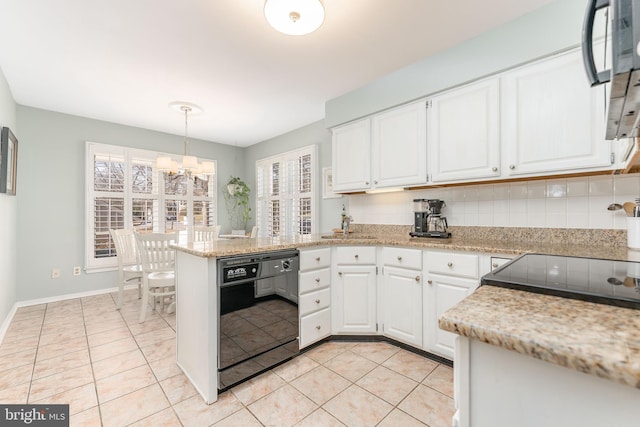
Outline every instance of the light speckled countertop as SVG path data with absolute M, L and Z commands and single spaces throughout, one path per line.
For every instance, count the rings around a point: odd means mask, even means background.
M 439 320 L 439 328 L 467 337 L 585 373 L 635 387 L 640 389 L 640 310 L 611 306 L 492 286 L 481 286 L 471 295 L 442 315 Z

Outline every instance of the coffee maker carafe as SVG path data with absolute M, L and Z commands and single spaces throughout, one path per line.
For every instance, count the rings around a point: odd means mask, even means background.
M 442 210 L 446 205 L 445 201 L 438 199 L 414 199 L 414 231 L 409 233 L 411 236 L 416 237 L 451 238 L 451 233 L 447 231 L 448 226 L 446 217 L 442 216 Z

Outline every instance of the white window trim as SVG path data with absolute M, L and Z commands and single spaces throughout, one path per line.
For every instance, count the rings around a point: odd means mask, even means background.
M 311 145 L 257 160 L 255 164 L 256 183 L 256 187 L 259 185 L 259 169 L 265 165 L 269 165 L 275 162 L 280 162 L 283 166 L 288 160 L 297 159 L 301 156 L 311 154 L 311 189 L 310 193 L 311 203 L 311 234 L 318 233 L 318 184 L 318 148 L 316 144 Z M 256 224 L 259 228 L 259 236 L 263 237 L 267 235 L 267 231 L 261 222 L 267 219 L 263 219 L 265 206 L 260 209 L 260 203 L 265 203 L 271 199 L 267 188 L 260 189 L 256 188 L 255 199 L 256 207 Z M 281 193 L 279 199 L 289 198 L 299 198 L 299 193 L 295 191 L 286 195 Z M 284 232 L 281 236 L 287 236 L 286 230 L 290 228 L 287 224 L 282 224 L 282 213 L 281 215 L 281 228 Z M 280 188 L 282 189 L 291 187 L 289 185 L 283 185 L 281 178 Z M 282 178 L 286 172 L 281 171 Z M 268 186 L 265 180 L 262 185 Z M 261 217 L 257 216 L 261 213 Z
M 92 273 L 112 270 L 117 268 L 117 257 L 94 258 L 95 241 L 94 236 L 95 213 L 93 204 L 95 195 L 94 186 L 94 155 L 103 153 L 122 157 L 126 165 L 130 165 L 132 159 L 137 158 L 153 161 L 160 156 L 168 156 L 177 161 L 181 161 L 181 156 L 176 154 L 153 151 L 121 146 L 86 141 L 85 152 L 85 269 L 87 273 Z M 212 182 L 210 184 L 211 196 L 193 196 L 192 192 L 188 192 L 187 196 L 174 196 L 166 195 L 158 189 L 164 189 L 164 178 L 162 173 L 155 169 L 154 184 L 151 194 L 132 193 L 131 173 L 125 173 L 124 191 L 120 193 L 113 193 L 118 197 L 122 197 L 126 200 L 149 198 L 157 202 L 159 212 L 154 213 L 155 220 L 153 226 L 154 233 L 166 228 L 166 219 L 163 212 L 166 200 L 175 199 L 186 200 L 190 207 L 193 201 L 213 201 L 215 213 L 213 226 L 217 224 L 219 208 L 217 201 L 217 173 L 213 174 Z M 133 222 L 132 209 L 124 209 L 124 223 L 131 228 Z M 212 161 L 217 172 L 217 160 L 200 158 L 201 161 Z M 100 193 L 108 196 L 110 193 Z

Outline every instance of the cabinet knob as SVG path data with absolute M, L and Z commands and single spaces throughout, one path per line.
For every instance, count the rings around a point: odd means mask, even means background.
M 508 167 L 512 170 L 516 169 L 515 168 L 515 165 L 512 164 Z
M 321 328 L 320 324 L 319 326 L 318 324 L 316 327 L 317 330 L 320 330 Z
M 315 279 L 315 282 L 318 283 L 320 282 L 320 278 L 319 277 Z
M 374 180 L 374 184 L 378 184 L 378 181 L 376 180 Z
M 341 276 L 342 276 L 342 272 L 338 272 L 338 275 Z
M 319 262 L 320 262 L 321 257 L 320 259 L 320 257 L 316 257 L 316 261 Z
M 428 280 L 427 283 L 430 285 L 433 283 L 432 280 Z
M 451 268 L 453 267 L 453 263 L 452 262 L 448 262 L 447 265 L 450 269 Z
M 368 187 L 369 183 L 368 180 L 367 182 L 366 180 L 365 185 L 367 185 Z
M 493 264 L 492 262 L 492 267 L 495 268 L 499 267 L 498 266 L 498 264 L 494 262 Z
M 397 259 L 399 262 L 402 261 L 402 257 L 400 256 L 398 256 Z
M 415 279 L 416 282 L 420 282 L 420 276 L 416 276 Z
M 494 166 L 492 169 L 493 172 L 497 172 L 498 170 L 498 168 Z
M 354 255 L 355 259 L 358 259 L 360 257 L 358 256 L 360 255 L 356 254 Z
M 317 299 L 315 300 L 316 304 L 320 304 L 320 299 Z

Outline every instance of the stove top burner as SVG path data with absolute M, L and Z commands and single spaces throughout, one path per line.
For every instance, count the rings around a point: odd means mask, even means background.
M 481 281 L 482 285 L 491 285 L 547 294 L 611 305 L 640 309 L 640 262 L 635 262 L 535 254 L 525 254 L 504 265 L 483 277 Z

